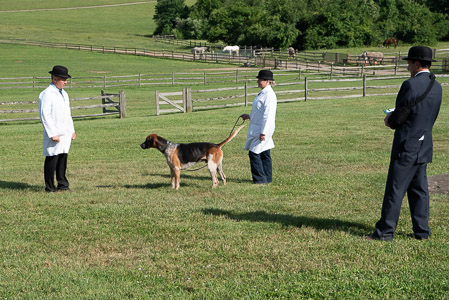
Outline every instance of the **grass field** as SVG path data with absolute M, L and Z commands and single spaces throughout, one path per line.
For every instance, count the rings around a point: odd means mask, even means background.
M 34 121 L 0 124 L 0 299 L 119 299 L 128 298 L 171 299 L 300 299 L 304 298 L 373 299 L 397 298 L 418 299 L 447 299 L 449 292 L 449 195 L 432 194 L 430 206 L 432 237 L 427 241 L 417 241 L 407 236 L 412 230 L 406 198 L 403 206 L 394 242 L 375 242 L 364 240 L 363 236 L 370 233 L 379 217 L 393 133 L 383 125 L 383 109 L 394 106 L 394 96 L 287 103 L 278 106 L 275 140 L 276 148 L 272 150 L 274 182 L 267 186 L 251 185 L 248 155 L 243 149 L 246 128 L 224 148 L 224 169 L 229 183 L 212 190 L 210 177 L 206 169 L 181 173 L 181 190 L 171 190 L 168 167 L 162 154 L 155 150 L 142 150 L 139 146 L 148 134 L 155 132 L 174 142 L 221 141 L 228 135 L 237 117 L 251 108 L 241 107 L 155 117 L 154 87 L 126 88 L 128 113 L 125 119 L 111 117 L 75 120 L 77 135 L 69 155 L 68 175 L 73 193 L 46 194 L 43 190 L 42 124 Z M 57 63 L 66 64 L 74 76 L 91 71 L 102 71 L 115 75 L 147 72 L 185 71 L 218 67 L 214 65 L 186 63 L 129 56 L 96 54 L 62 50 L 0 45 L 0 77 L 43 76 Z M 434 162 L 428 166 L 428 175 L 449 174 L 449 121 L 448 90 L 446 86 L 440 114 L 434 129 Z M 36 99 L 40 90 L 1 90 L 0 101 Z M 19 19 L 0 19 L 0 36 L 16 30 L 21 38 L 35 30 L 19 31 Z M 67 91 L 72 98 L 100 93 L 94 89 L 75 89 Z M 27 1 L 8 1 L 3 9 L 21 9 Z M 113 29 L 107 34 L 113 43 L 118 43 L 128 33 L 125 29 L 114 38 Z M 132 1 L 79 1 L 79 5 L 123 3 Z M 50 1 L 32 2 L 33 8 L 49 7 Z M 45 17 L 33 26 L 39 27 L 48 25 Z M 83 31 L 77 22 L 70 25 L 75 32 Z M 86 35 L 94 36 L 95 31 L 86 27 Z M 112 9 L 122 12 L 132 6 Z M 168 91 L 180 88 L 163 87 Z

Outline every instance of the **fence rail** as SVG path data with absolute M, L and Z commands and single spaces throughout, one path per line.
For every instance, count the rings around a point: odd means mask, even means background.
M 82 101 L 89 102 L 85 105 L 71 106 L 72 114 L 72 118 L 78 118 L 93 117 L 111 115 L 119 115 L 120 119 L 126 117 L 126 101 L 125 92 L 120 90 L 118 94 L 112 94 L 101 92 L 101 96 L 97 96 L 80 98 L 69 99 L 71 103 Z M 0 102 L 0 106 L 8 109 L 0 110 L 0 114 L 13 115 L 15 118 L 0 119 L 0 122 L 35 120 L 39 120 L 38 114 L 39 110 L 35 108 L 39 101 L 34 100 L 32 101 L 22 101 Z M 84 114 L 73 113 L 73 111 L 82 111 L 88 111 Z M 98 108 L 101 108 L 101 113 L 96 113 Z M 101 104 L 96 103 L 101 99 Z M 21 108 L 12 108 L 17 106 Z M 117 99 L 116 101 L 112 100 L 115 98 Z
M 215 83 L 230 83 L 249 82 L 254 81 L 258 71 L 251 69 L 237 69 L 232 71 L 195 72 L 187 73 L 145 74 L 140 73 L 136 74 L 115 76 L 74 76 L 68 79 L 66 89 L 83 88 L 96 88 L 107 89 L 131 86 L 138 87 L 149 86 L 172 85 L 203 85 Z M 280 82 L 298 79 L 309 73 L 331 79 L 334 78 L 351 76 L 356 77 L 360 77 L 364 75 L 375 76 L 379 75 L 386 76 L 390 75 L 401 76 L 406 75 L 407 71 L 405 66 L 389 66 L 385 65 L 373 66 L 345 67 L 337 67 L 332 64 L 310 63 L 307 62 L 297 69 L 281 70 L 273 70 L 276 80 Z M 44 77 L 40 76 L 32 76 L 30 77 L 14 77 L 0 78 L 0 89 L 42 89 L 48 86 L 48 76 Z
M 399 77 L 394 76 L 388 77 L 375 78 L 364 76 L 360 78 L 332 79 L 310 79 L 306 77 L 303 82 L 297 82 L 277 84 L 275 88 L 279 103 L 287 102 L 334 99 L 343 99 L 365 97 L 397 95 L 401 83 L 395 84 L 391 84 L 391 80 L 397 80 L 409 78 L 409 76 Z M 182 92 L 176 92 L 164 93 L 156 90 L 156 114 L 159 115 L 165 113 L 190 112 L 199 110 L 221 108 L 237 106 L 248 106 L 248 98 L 252 98 L 257 95 L 259 91 L 257 86 L 249 86 L 247 81 L 243 86 L 228 88 L 197 90 L 193 90 L 189 87 L 182 90 Z M 319 83 L 321 85 L 325 84 L 329 87 L 313 87 L 311 86 Z M 358 86 L 341 86 L 350 83 L 358 83 Z M 437 75 L 442 80 L 449 77 L 449 75 Z M 441 82 L 443 87 L 449 86 L 449 82 Z M 388 84 L 380 84 L 386 80 Z
M 41 41 L 36 41 L 25 39 L 0 39 L 0 43 L 26 45 L 42 47 L 70 49 L 81 51 L 122 54 L 183 60 L 216 63 L 236 64 L 240 66 L 264 68 L 282 68 L 297 69 L 304 68 L 305 63 L 344 65 L 356 66 L 360 64 L 355 58 L 359 56 L 352 56 L 342 53 L 314 52 L 308 51 L 297 52 L 294 57 L 290 57 L 287 53 L 285 49 L 276 50 L 272 48 L 257 49 L 253 47 L 243 47 L 237 56 L 222 51 L 221 47 L 201 55 L 192 54 L 188 48 L 185 52 L 180 51 L 160 50 L 151 50 L 144 48 L 130 47 L 111 47 L 80 44 L 60 43 Z M 434 72 L 449 72 L 449 63 L 448 59 L 444 59 L 440 62 L 434 63 L 433 68 Z M 400 53 L 389 56 L 378 62 L 380 65 L 385 64 L 399 63 L 403 55 Z M 207 45 L 207 43 L 190 42 L 190 46 L 199 45 Z M 434 50 L 436 56 L 440 51 Z M 399 66 L 406 67 L 405 63 Z M 444 48 L 441 53 L 446 53 Z M 212 47 L 218 47 L 216 44 Z

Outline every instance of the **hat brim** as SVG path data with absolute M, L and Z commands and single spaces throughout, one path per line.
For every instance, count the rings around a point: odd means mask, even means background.
M 431 59 L 430 60 L 421 58 L 413 57 L 403 57 L 402 60 L 417 60 L 426 61 L 433 62 L 437 62 L 437 60 Z
M 51 75 L 66 79 L 69 78 L 71 78 L 71 75 L 67 74 L 59 74 L 52 71 L 49 71 L 49 72 Z
M 257 79 L 269 80 L 273 80 L 273 78 L 261 77 L 256 76 Z

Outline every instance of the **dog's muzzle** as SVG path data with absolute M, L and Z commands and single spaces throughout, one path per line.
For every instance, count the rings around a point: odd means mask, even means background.
M 147 147 L 145 143 L 143 143 L 140 145 L 142 149 L 147 149 Z

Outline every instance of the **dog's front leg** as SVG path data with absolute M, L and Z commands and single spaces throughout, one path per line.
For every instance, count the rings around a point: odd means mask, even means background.
M 171 184 L 173 189 L 176 189 L 176 179 L 175 170 L 172 168 L 170 168 L 171 176 Z
M 180 169 L 177 167 L 175 167 L 174 171 L 175 187 L 174 187 L 177 191 L 180 187 Z

